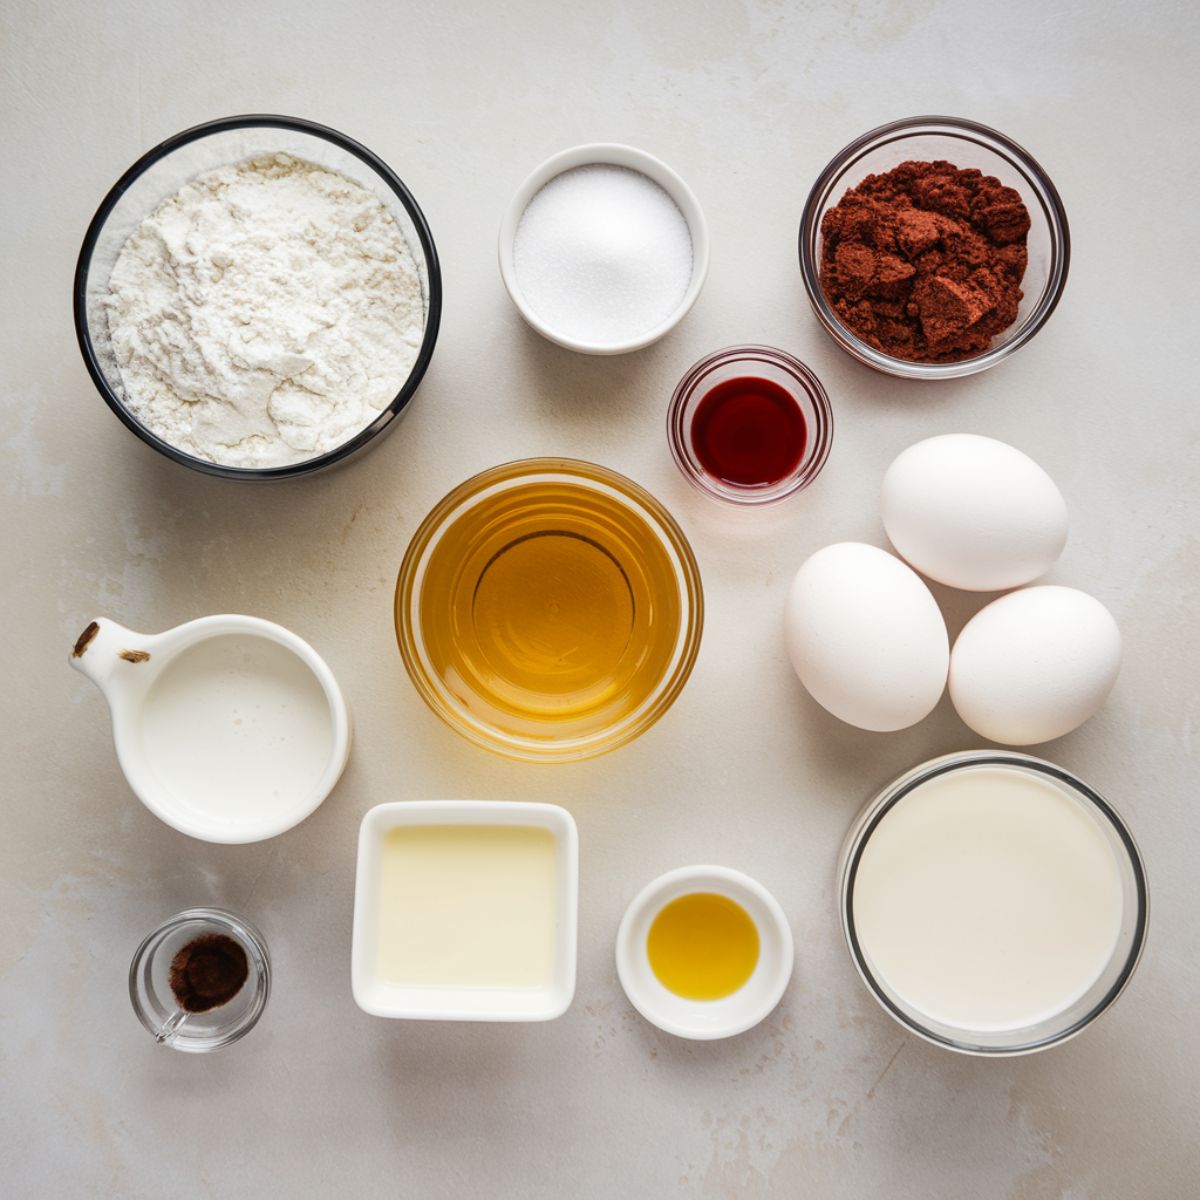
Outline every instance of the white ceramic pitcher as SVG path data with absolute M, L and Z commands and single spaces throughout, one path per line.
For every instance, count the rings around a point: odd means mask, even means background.
M 110 706 L 117 757 L 133 792 L 163 821 L 190 836 L 217 843 L 248 843 L 272 837 L 299 823 L 319 806 L 338 781 L 348 758 L 351 739 L 349 711 L 331 670 L 309 644 L 281 626 L 247 615 L 214 615 L 191 621 L 156 635 L 139 634 L 103 617 L 91 622 L 76 641 L 68 662 L 99 686 Z

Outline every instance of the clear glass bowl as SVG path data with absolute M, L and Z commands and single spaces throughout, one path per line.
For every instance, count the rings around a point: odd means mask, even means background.
M 679 382 L 670 402 L 667 420 L 668 441 L 673 458 L 686 479 L 706 495 L 735 504 L 751 506 L 775 503 L 806 488 L 819 474 L 829 454 L 833 431 L 833 415 L 829 400 L 817 377 L 806 365 L 785 352 L 768 346 L 746 345 L 719 350 L 696 363 Z M 739 486 L 708 472 L 695 453 L 691 431 L 697 408 L 713 387 L 725 380 L 742 376 L 762 377 L 779 385 L 794 398 L 804 417 L 807 436 L 803 456 L 795 469 L 783 478 L 769 485 Z
M 263 935 L 249 922 L 231 912 L 218 908 L 196 907 L 175 915 L 149 934 L 135 952 L 129 971 L 129 994 L 136 1015 L 157 1043 L 185 1052 L 204 1053 L 225 1047 L 245 1036 L 255 1026 L 265 1007 L 270 993 L 270 960 Z M 170 965 L 177 952 L 202 934 L 222 934 L 236 941 L 246 953 L 250 972 L 242 988 L 226 1003 L 202 1013 L 184 1013 L 177 1003 L 169 983 Z
M 1067 277 L 1070 254 L 1069 226 L 1059 194 L 1042 168 L 1025 150 L 997 131 L 964 119 L 940 116 L 924 116 L 895 121 L 864 134 L 836 155 L 815 181 L 804 207 L 799 232 L 799 258 L 804 287 L 817 318 L 838 344 L 859 361 L 889 375 L 924 380 L 957 378 L 982 371 L 1011 356 L 1041 329 L 1059 302 Z M 820 283 L 821 225 L 825 213 L 868 175 L 882 173 L 908 161 L 946 160 L 961 168 L 976 168 L 1018 191 L 1030 214 L 1031 226 L 1027 239 L 1028 263 L 1022 284 L 1023 296 L 1016 321 L 994 339 L 985 353 L 953 363 L 923 363 L 897 358 L 872 347 L 841 323 L 826 299 Z
M 901 1025 L 931 1043 L 964 1053 L 982 1056 L 1012 1056 L 1043 1050 L 1077 1036 L 1114 1002 L 1129 981 L 1140 959 L 1147 933 L 1149 904 L 1146 877 L 1141 855 L 1131 833 L 1110 804 L 1079 778 L 1062 768 L 1032 756 L 1007 751 L 970 751 L 951 754 L 920 764 L 887 786 L 863 807 L 852 824 L 843 845 L 838 870 L 839 904 L 844 935 L 856 970 L 881 1006 Z M 1029 773 L 1049 781 L 1078 800 L 1091 815 L 1113 849 L 1121 881 L 1123 915 L 1117 939 L 1108 962 L 1092 986 L 1072 1004 L 1040 1022 L 1022 1029 L 972 1031 L 931 1019 L 908 1004 L 875 973 L 859 941 L 855 926 L 853 896 L 856 873 L 868 840 L 887 812 L 918 786 L 945 774 L 996 766 Z
M 395 598 L 395 630 L 404 664 L 421 697 L 449 726 L 475 744 L 515 760 L 563 763 L 593 757 L 626 744 L 649 728 L 669 709 L 691 674 L 700 643 L 703 621 L 703 597 L 698 565 L 685 535 L 665 508 L 641 487 L 610 469 L 577 460 L 543 457 L 492 467 L 458 486 L 435 506 L 416 531 L 400 567 Z M 561 630 L 588 618 L 572 610 L 571 580 L 554 579 L 536 604 L 522 605 L 520 620 L 487 627 L 475 608 L 486 574 L 513 549 L 548 534 L 590 543 L 605 580 L 622 573 L 631 593 L 627 611 L 634 620 L 623 649 L 615 649 L 606 670 L 570 686 L 578 688 L 556 709 L 557 697 L 516 710 L 511 705 L 510 677 L 483 652 L 473 674 L 445 664 L 441 649 L 482 630 L 480 645 L 561 648 Z M 563 533 L 573 515 L 596 505 L 612 506 L 593 539 L 574 532 Z M 457 610 L 441 581 L 448 564 L 463 595 L 472 596 L 468 611 Z M 632 600 L 631 572 L 652 582 L 640 610 Z M 575 581 L 577 596 L 587 592 L 590 579 Z
M 129 429 L 168 458 L 204 473 L 238 480 L 270 480 L 306 475 L 349 458 L 390 427 L 414 394 L 429 364 L 437 338 L 442 302 L 442 283 L 437 254 L 427 222 L 411 193 L 387 164 L 361 144 L 334 130 L 302 119 L 275 115 L 246 115 L 211 121 L 175 135 L 146 153 L 121 176 L 100 205 L 85 235 L 75 274 L 73 307 L 77 338 L 89 374 L 106 403 Z M 198 175 L 216 168 L 270 153 L 287 153 L 346 175 L 376 195 L 394 219 L 411 250 L 420 270 L 425 312 L 424 336 L 412 371 L 394 398 L 367 427 L 333 450 L 299 463 L 269 468 L 230 467 L 204 460 L 176 448 L 143 425 L 126 407 L 120 374 L 112 350 L 103 300 L 113 266 L 128 237 L 157 206 Z

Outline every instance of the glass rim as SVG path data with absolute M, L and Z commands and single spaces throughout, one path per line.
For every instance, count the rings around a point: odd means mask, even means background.
M 277 114 L 243 114 L 203 122 L 171 136 L 142 154 L 108 190 L 88 225 L 76 263 L 72 287 L 72 309 L 77 343 L 92 382 L 112 412 L 140 439 L 171 460 L 208 475 L 235 480 L 257 482 L 305 476 L 349 458 L 390 427 L 406 409 L 428 369 L 438 336 L 443 300 L 440 263 L 429 225 L 413 194 L 387 163 L 363 144 L 333 128 L 306 119 Z M 426 319 L 418 356 L 398 392 L 373 421 L 348 440 L 321 455 L 292 464 L 260 468 L 227 466 L 195 456 L 169 443 L 138 421 L 119 397 L 109 381 L 93 344 L 87 309 L 87 291 L 93 255 L 105 224 L 126 191 L 149 169 L 179 149 L 211 135 L 249 128 L 276 128 L 321 138 L 360 160 L 378 176 L 396 196 L 414 226 L 422 254 L 428 289 Z
M 804 205 L 798 233 L 799 261 L 804 288 L 818 321 L 842 348 L 858 361 L 895 377 L 926 380 L 960 378 L 982 371 L 1003 361 L 1033 338 L 1044 326 L 1061 299 L 1070 266 L 1070 230 L 1061 195 L 1044 169 L 1025 148 L 995 129 L 967 119 L 940 115 L 923 115 L 895 120 L 868 131 L 840 150 L 815 179 Z M 849 169 L 869 152 L 892 142 L 923 135 L 940 135 L 978 144 L 1005 159 L 1021 174 L 1035 194 L 1047 221 L 1051 248 L 1048 277 L 1036 304 L 1007 342 L 972 357 L 948 363 L 923 363 L 896 357 L 872 347 L 841 322 L 826 299 L 820 284 L 818 258 L 821 219 L 827 202 Z
M 397 575 L 393 611 L 398 647 L 407 672 L 421 698 L 445 724 L 475 745 L 509 758 L 538 763 L 575 761 L 595 757 L 625 745 L 649 729 L 669 710 L 690 676 L 698 654 L 703 629 L 704 601 L 699 567 L 687 537 L 665 506 L 643 487 L 615 470 L 581 459 L 542 457 L 515 460 L 485 469 L 460 483 L 433 506 L 410 539 Z M 600 730 L 572 738 L 542 739 L 506 734 L 472 718 L 453 703 L 425 658 L 419 608 L 424 565 L 455 516 L 505 488 L 563 476 L 592 488 L 606 489 L 655 529 L 673 564 L 682 613 L 670 664 L 652 694 L 631 713 Z
M 838 906 L 843 933 L 854 968 L 873 997 L 896 1022 L 929 1043 L 975 1057 L 1012 1057 L 1037 1052 L 1068 1041 L 1089 1026 L 1113 1004 L 1131 980 L 1143 953 L 1148 932 L 1149 896 L 1144 859 L 1126 823 L 1106 799 L 1076 775 L 1052 762 L 1014 751 L 976 750 L 954 752 L 925 761 L 890 782 L 872 797 L 856 815 L 845 837 L 838 867 Z M 1047 776 L 1092 808 L 1116 835 L 1124 851 L 1133 877 L 1136 903 L 1131 944 L 1116 978 L 1088 1011 L 1061 1030 L 1033 1040 L 1009 1046 L 986 1046 L 937 1033 L 900 1007 L 887 994 L 867 962 L 854 925 L 852 898 L 857 871 L 865 846 L 885 815 L 916 788 L 935 778 L 966 768 L 989 765 L 1014 767 Z
M 685 372 L 673 392 L 667 411 L 667 440 L 675 464 L 688 482 L 703 494 L 720 501 L 744 507 L 756 507 L 776 504 L 805 489 L 818 477 L 829 456 L 834 430 L 834 417 L 828 395 L 815 372 L 796 356 L 770 345 L 748 343 L 722 348 L 701 358 Z M 816 419 L 810 432 L 811 440 L 801 464 L 793 474 L 777 484 L 765 487 L 739 487 L 716 480 L 695 461 L 689 450 L 689 437 L 685 422 L 688 406 L 704 377 L 718 366 L 740 361 L 767 363 L 790 377 L 811 406 Z

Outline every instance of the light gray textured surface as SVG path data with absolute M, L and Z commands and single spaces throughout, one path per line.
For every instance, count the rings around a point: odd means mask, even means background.
M 0 853 L 1 1191 L 15 1196 L 254 1196 L 387 1193 L 418 1197 L 1055 1197 L 1154 1200 L 1194 1196 L 1200 1186 L 1196 767 L 1197 410 L 1195 376 L 1197 91 L 1184 75 L 1199 32 L 1193 4 L 740 3 L 317 3 L 88 4 L 7 0 L 2 9 L 4 570 L 0 588 L 8 639 Z M 849 968 L 831 902 L 834 860 L 846 824 L 869 792 L 924 757 L 976 743 L 947 706 L 900 735 L 868 735 L 836 723 L 804 696 L 783 655 L 779 616 L 788 579 L 807 553 L 834 539 L 882 540 L 875 495 L 885 464 L 918 437 L 957 429 L 995 435 L 1031 452 L 1060 483 L 1072 511 L 1071 543 L 1049 579 L 1091 590 L 1114 610 L 1127 636 L 1127 666 L 1103 714 L 1044 751 L 1110 795 L 1142 841 L 1154 894 L 1150 947 L 1131 988 L 1105 1020 L 1063 1049 L 1017 1061 L 979 1062 L 940 1052 L 906 1035 L 875 1007 Z M 396 433 L 346 470 L 251 491 L 175 467 L 126 432 L 95 395 L 73 343 L 70 278 L 85 223 L 111 182 L 141 151 L 189 124 L 238 111 L 293 112 L 346 130 L 389 160 L 424 205 L 444 261 L 443 335 L 426 382 Z M 403 673 L 392 633 L 390 595 L 402 550 L 420 517 L 451 485 L 494 462 L 548 452 L 591 458 L 630 474 L 666 501 L 694 540 L 710 613 L 697 671 L 671 715 L 637 744 L 590 764 L 552 769 L 509 764 L 468 746 L 428 714 Z M 874 124 L 923 110 L 963 114 L 1000 128 L 1031 149 L 1062 189 L 1076 250 L 1065 300 L 1045 331 L 1012 361 L 981 377 L 930 387 L 878 378 L 835 349 L 807 310 L 793 250 L 806 188 L 835 150 Z M 442 796 L 560 800 L 580 823 L 582 862 L 579 984 L 573 1009 L 555 1024 L 524 1027 L 390 1024 L 359 1013 L 349 992 L 354 841 L 360 814 L 379 801 Z M 220 610 L 271 617 L 311 640 L 338 674 L 357 717 L 357 743 L 344 781 L 320 811 L 292 833 L 256 847 L 207 847 L 165 828 L 131 797 L 115 762 L 102 697 L 63 661 L 74 635 L 97 613 L 151 631 Z M 505 203 L 525 173 L 549 153 L 583 140 L 626 140 L 661 155 L 687 178 L 707 210 L 714 244 L 711 277 L 692 315 L 657 347 L 617 361 L 575 358 L 524 328 L 500 287 L 493 237 Z M 779 1011 L 755 1032 L 722 1044 L 683 1044 L 635 1017 L 615 980 L 611 946 L 623 905 L 656 872 L 705 859 L 748 870 L 781 899 L 797 935 L 796 977 Z M 776 513 L 728 525 L 675 474 L 663 437 L 664 404 L 679 374 L 702 353 L 742 339 L 778 344 L 810 362 L 828 387 L 838 418 L 833 454 L 818 485 Z M 276 990 L 261 1026 L 237 1048 L 201 1060 L 156 1049 L 134 1020 L 124 989 L 128 958 L 143 933 L 176 909 L 219 901 L 260 922 L 274 951 Z M 982 601 L 944 592 L 953 631 Z

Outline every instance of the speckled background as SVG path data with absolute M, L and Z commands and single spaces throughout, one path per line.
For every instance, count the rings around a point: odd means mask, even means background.
M 436 3 L 6 3 L 0 57 L 3 164 L 3 613 L 7 642 L 0 862 L 0 1189 L 8 1196 L 816 1197 L 1184 1199 L 1200 1192 L 1196 751 L 1198 415 L 1195 378 L 1197 90 L 1185 74 L 1200 34 L 1195 5 L 885 2 Z M 1031 452 L 1060 483 L 1072 511 L 1071 543 L 1050 579 L 1089 589 L 1113 609 L 1127 635 L 1127 664 L 1102 715 L 1043 751 L 1107 793 L 1130 821 L 1148 860 L 1153 896 L 1151 944 L 1130 990 L 1092 1031 L 1058 1050 L 1016 1061 L 973 1061 L 925 1046 L 890 1021 L 857 983 L 840 940 L 832 898 L 834 858 L 851 815 L 886 780 L 929 755 L 977 744 L 945 702 L 926 723 L 890 736 L 843 727 L 808 700 L 788 668 L 778 627 L 786 582 L 807 553 L 834 539 L 882 540 L 875 496 L 883 468 L 908 443 L 947 430 L 993 434 Z M 446 307 L 436 359 L 403 425 L 363 459 L 324 477 L 251 491 L 178 468 L 133 438 L 96 397 L 73 342 L 70 279 L 84 227 L 108 186 L 142 150 L 191 123 L 240 111 L 274 111 L 316 118 L 361 139 L 394 165 L 424 206 L 444 260 Z M 628 473 L 666 501 L 694 540 L 710 614 L 695 675 L 669 717 L 637 744 L 593 763 L 552 769 L 509 764 L 465 744 L 427 712 L 403 673 L 391 630 L 390 595 L 401 552 L 420 517 L 451 486 L 487 464 L 545 452 L 589 457 Z M 981 377 L 929 387 L 885 380 L 843 357 L 809 315 L 794 257 L 796 223 L 810 182 L 836 149 L 874 124 L 926 110 L 965 115 L 998 127 L 1032 149 L 1062 189 L 1076 250 L 1065 300 L 1045 331 L 1012 361 Z M 389 1024 L 354 1007 L 348 975 L 355 835 L 361 813 L 381 800 L 455 796 L 561 801 L 576 815 L 583 845 L 579 977 L 574 1008 L 557 1023 L 525 1027 Z M 208 847 L 164 827 L 132 798 L 115 762 L 102 696 L 64 663 L 71 641 L 94 614 L 149 632 L 220 610 L 257 613 L 310 639 L 338 674 L 357 717 L 357 743 L 344 781 L 317 814 L 291 833 L 256 847 Z M 584 140 L 627 140 L 663 156 L 691 182 L 712 224 L 712 274 L 690 318 L 655 348 L 616 361 L 579 358 L 545 343 L 522 326 L 499 283 L 493 238 L 505 203 L 526 172 L 549 153 Z M 748 870 L 776 893 L 797 936 L 796 976 L 779 1010 L 754 1032 L 721 1044 L 686 1044 L 636 1018 L 615 980 L 611 944 L 623 906 L 654 873 L 705 859 Z M 839 422 L 832 457 L 818 485 L 774 514 L 729 524 L 678 478 L 663 440 L 664 404 L 679 374 L 705 351 L 743 339 L 779 344 L 807 360 L 827 384 Z M 274 955 L 276 990 L 259 1029 L 230 1051 L 198 1060 L 155 1048 L 133 1017 L 124 988 L 129 955 L 145 932 L 176 909 L 218 901 L 261 923 Z M 941 592 L 954 631 L 983 600 Z

